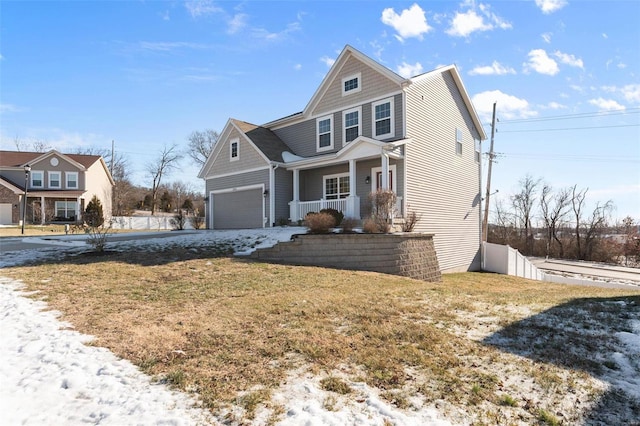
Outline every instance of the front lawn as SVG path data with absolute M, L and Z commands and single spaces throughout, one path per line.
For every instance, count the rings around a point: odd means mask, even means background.
M 226 257 L 227 249 L 218 250 L 219 256 L 208 256 L 200 251 L 176 248 L 160 252 L 134 252 L 75 256 L 56 263 L 2 269 L 2 275 L 23 280 L 29 291 L 34 291 L 79 331 L 97 337 L 93 344 L 106 347 L 119 356 L 131 360 L 145 372 L 181 390 L 197 393 L 207 408 L 224 421 L 239 425 L 259 418 L 270 425 L 287 416 L 287 404 L 278 396 L 288 383 L 307 373 L 319 378 L 325 410 L 339 410 L 346 405 L 362 403 L 359 383 L 374 388 L 380 397 L 402 410 L 437 409 L 442 417 L 456 424 L 596 423 L 614 417 L 620 424 L 639 418 L 640 396 L 623 392 L 617 378 L 625 372 L 616 354 L 627 353 L 614 333 L 633 332 L 633 324 L 640 324 L 640 292 L 556 285 L 491 274 L 472 273 L 445 275 L 442 283 L 430 283 L 382 274 L 266 264 Z M 630 358 L 631 365 L 638 368 L 638 359 Z

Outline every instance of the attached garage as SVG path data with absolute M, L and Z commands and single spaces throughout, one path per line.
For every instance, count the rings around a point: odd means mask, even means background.
M 234 191 L 214 192 L 211 195 L 212 213 L 212 229 L 233 229 L 264 228 L 264 215 L 265 217 L 263 190 L 260 186 L 249 189 L 239 189 Z
M 12 204 L 8 203 L 0 203 L 0 225 L 8 225 L 12 224 Z

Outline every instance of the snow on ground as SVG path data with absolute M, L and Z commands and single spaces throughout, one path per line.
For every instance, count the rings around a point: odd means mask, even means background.
M 128 361 L 119 359 L 107 349 L 85 345 L 92 338 L 72 330 L 72 325 L 60 322 L 53 311 L 45 311 L 47 304 L 24 297 L 18 281 L 0 277 L 0 378 L 0 425 L 25 424 L 104 424 L 109 425 L 134 424 L 191 425 L 219 423 L 208 413 L 195 407 L 196 402 L 191 396 L 170 390 L 163 385 L 155 384 Z M 286 407 L 279 425 L 380 425 L 383 418 L 396 425 L 449 425 L 438 412 L 415 401 L 413 410 L 401 410 L 389 404 L 379 396 L 379 392 L 363 383 L 349 382 L 357 397 L 341 396 L 321 390 L 320 378 L 302 370 L 292 372 L 286 383 L 273 392 L 273 402 Z M 154 251 L 173 246 L 200 248 L 225 243 L 241 253 L 248 254 L 257 248 L 272 246 L 279 241 L 289 240 L 293 234 L 304 232 L 304 228 L 277 228 L 264 230 L 175 232 L 175 236 L 143 233 L 114 237 L 108 244 L 108 249 L 121 251 L 138 248 Z M 607 381 L 640 398 L 640 380 L 636 373 L 640 368 L 640 318 L 629 322 L 629 330 L 615 333 L 620 343 L 613 356 L 619 368 Z M 36 259 L 59 257 L 65 253 L 78 253 L 87 250 L 86 235 L 76 236 L 48 237 L 39 241 L 31 237 L 28 242 L 45 244 L 41 248 L 2 253 L 0 268 L 19 264 Z M 258 411 L 255 424 L 262 424 L 270 416 L 268 411 Z

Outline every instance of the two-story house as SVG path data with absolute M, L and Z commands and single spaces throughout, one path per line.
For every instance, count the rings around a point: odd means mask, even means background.
M 105 218 L 111 217 L 113 179 L 102 157 L 95 155 L 63 154 L 55 150 L 44 153 L 12 151 L 0 151 L 0 224 L 19 224 L 25 218 L 27 223 L 43 224 L 56 222 L 65 223 L 82 221 L 82 215 L 87 205 L 94 195 L 100 200 Z M 25 190 L 26 188 L 26 212 L 25 210 Z
M 227 122 L 216 145 L 198 176 L 206 181 L 207 211 L 207 226 L 211 229 L 255 228 L 272 226 L 287 220 L 295 223 L 309 213 L 329 207 L 342 211 L 348 218 L 363 219 L 370 210 L 369 194 L 379 189 L 392 189 L 398 197 L 397 215 L 401 217 L 415 211 L 421 218 L 414 231 L 433 234 L 439 263 L 443 272 L 480 269 L 481 217 L 480 141 L 487 138 L 455 65 L 447 66 L 408 79 L 400 76 L 350 46 L 346 46 L 303 111 L 259 126 L 234 119 Z

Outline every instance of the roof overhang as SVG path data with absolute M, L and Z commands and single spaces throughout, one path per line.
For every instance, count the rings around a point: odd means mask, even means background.
M 406 139 L 390 142 L 383 142 L 362 136 L 359 137 L 340 150 L 334 153 L 312 157 L 298 159 L 285 164 L 286 170 L 297 170 L 310 169 L 327 166 L 340 163 L 344 163 L 353 160 L 362 160 L 375 158 L 379 158 L 383 155 L 387 155 L 391 158 L 402 159 L 403 155 L 399 152 L 398 148 L 406 144 L 411 142 L 411 139 Z

